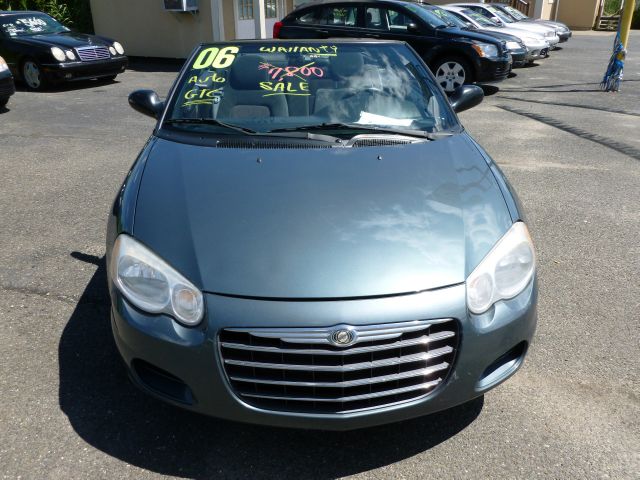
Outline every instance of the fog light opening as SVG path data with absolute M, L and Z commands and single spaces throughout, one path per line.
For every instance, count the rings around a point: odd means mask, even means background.
M 184 404 L 191 405 L 195 404 L 195 399 L 191 390 L 184 382 L 177 377 L 149 363 L 139 359 L 135 359 L 132 363 L 132 367 L 141 383 L 147 388 L 160 395 Z
M 486 368 L 476 386 L 476 391 L 483 391 L 493 387 L 510 377 L 521 365 L 526 354 L 528 346 L 527 342 L 523 341 L 518 344 L 507 352 L 502 355 Z

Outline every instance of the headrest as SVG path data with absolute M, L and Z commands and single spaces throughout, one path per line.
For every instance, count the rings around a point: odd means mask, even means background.
M 353 52 L 345 52 L 335 57 L 331 57 L 330 63 L 333 74 L 337 77 L 346 78 L 358 74 L 362 70 L 364 63 L 363 57 L 361 53 Z

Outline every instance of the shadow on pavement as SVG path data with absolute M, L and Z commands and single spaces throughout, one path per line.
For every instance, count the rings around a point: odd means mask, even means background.
M 129 57 L 129 64 L 127 69 L 138 72 L 162 72 L 166 73 L 173 72 L 178 73 L 186 60 L 182 59 L 169 59 L 157 58 L 135 57 Z
M 479 85 L 482 89 L 485 96 L 491 96 L 497 93 L 501 90 L 499 87 L 492 85 L 487 85 L 479 84 Z
M 57 83 L 51 85 L 47 85 L 43 90 L 38 90 L 36 91 L 28 89 L 26 85 L 21 81 L 16 82 L 16 90 L 20 92 L 26 92 L 32 94 L 37 94 L 46 93 L 51 94 L 64 93 L 77 90 L 83 90 L 105 86 L 119 83 L 119 80 L 101 79 L 91 79 L 87 80 Z
M 388 465 L 430 449 L 460 432 L 477 418 L 483 407 L 483 397 L 444 412 L 406 422 L 351 432 L 323 432 L 281 429 L 228 422 L 198 415 L 166 405 L 143 394 L 129 383 L 112 338 L 104 258 L 73 252 L 72 257 L 98 266 L 64 329 L 59 345 L 60 405 L 76 432 L 90 445 L 124 462 L 162 474 L 196 478 L 284 478 L 288 477 L 331 478 L 353 474 Z

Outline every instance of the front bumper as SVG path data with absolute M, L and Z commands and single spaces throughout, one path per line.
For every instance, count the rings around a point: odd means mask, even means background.
M 477 59 L 476 68 L 476 82 L 489 83 L 498 82 L 506 79 L 511 71 L 512 65 L 512 59 L 511 54 L 507 56 L 494 59 L 483 57 Z
M 569 31 L 567 32 L 560 33 L 558 34 L 560 43 L 562 43 L 567 42 L 572 36 L 572 31 Z
M 523 66 L 526 62 L 527 50 L 525 49 L 520 49 L 516 50 L 510 50 L 510 52 L 512 59 L 512 67 L 519 67 Z
M 531 62 L 535 60 L 547 58 L 549 54 L 549 48 L 546 43 L 539 46 L 535 45 L 532 47 L 528 47 L 526 58 L 527 63 Z
M 113 76 L 124 72 L 128 64 L 128 59 L 125 55 L 105 60 L 86 62 L 79 61 L 56 63 L 42 65 L 43 72 L 49 80 L 55 82 L 76 81 Z
M 298 302 L 254 300 L 206 294 L 207 313 L 202 325 L 196 328 L 185 328 L 166 316 L 145 314 L 131 306 L 112 288 L 112 327 L 115 341 L 135 384 L 150 394 L 175 405 L 205 414 L 237 421 L 286 427 L 332 430 L 349 430 L 404 420 L 436 412 L 467 402 L 491 389 L 512 375 L 521 365 L 534 333 L 536 322 L 537 285 L 534 281 L 520 295 L 511 300 L 500 302 L 482 316 L 470 315 L 465 306 L 465 286 L 461 285 L 405 296 L 372 299 Z M 398 404 L 349 413 L 321 414 L 272 411 L 254 407 L 238 398 L 226 378 L 218 347 L 218 335 L 222 328 L 296 327 L 329 326 L 340 324 L 363 325 L 446 317 L 456 318 L 459 323 L 459 342 L 453 367 L 445 381 L 425 397 Z M 187 387 L 178 392 L 169 381 L 165 389 L 161 379 L 149 383 L 147 370 L 143 375 L 137 366 L 141 363 L 162 370 L 166 378 L 177 379 Z M 495 361 L 517 348 L 520 353 L 502 366 Z
M 11 74 L 7 71 L 0 74 L 0 99 L 7 99 L 15 93 L 15 86 L 13 78 Z

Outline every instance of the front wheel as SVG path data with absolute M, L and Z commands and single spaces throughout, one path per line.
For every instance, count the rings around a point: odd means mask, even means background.
M 0 110 L 5 108 L 8 103 L 9 99 L 9 97 L 0 97 Z
M 438 84 L 449 94 L 466 83 L 470 83 L 473 81 L 471 68 L 468 62 L 462 58 L 458 57 L 444 57 L 434 62 L 432 70 Z
M 39 64 L 32 59 L 28 59 L 24 61 L 22 68 L 22 77 L 25 83 L 29 89 L 34 90 L 43 90 L 46 86 L 46 80 Z

